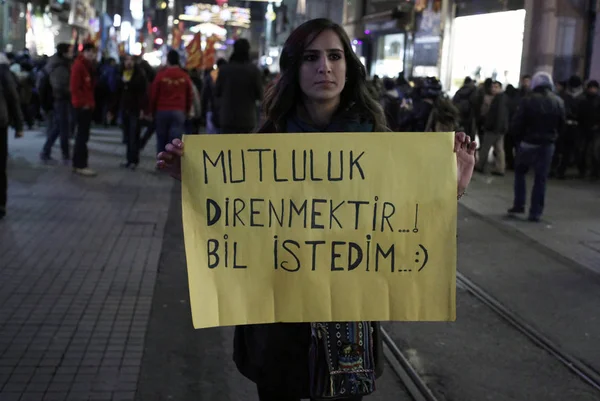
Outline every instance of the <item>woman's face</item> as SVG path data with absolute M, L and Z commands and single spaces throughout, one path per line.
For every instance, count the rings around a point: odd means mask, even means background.
M 133 57 L 129 56 L 126 56 L 124 62 L 124 67 L 129 70 L 129 69 L 133 69 L 135 63 Z
M 346 80 L 346 62 L 342 43 L 338 35 L 333 30 L 326 30 L 316 37 L 309 46 L 305 49 L 300 68 L 300 86 L 303 93 L 308 100 L 319 101 L 326 101 L 339 99 L 341 93 L 344 88 Z

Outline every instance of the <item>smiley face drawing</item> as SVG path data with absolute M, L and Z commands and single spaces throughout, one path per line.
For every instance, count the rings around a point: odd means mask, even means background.
M 426 265 L 428 261 L 428 252 L 426 248 L 421 244 L 419 244 L 419 248 L 422 250 L 415 253 L 416 258 L 415 259 L 415 263 L 420 263 L 422 259 L 422 263 L 417 272 L 421 272 Z

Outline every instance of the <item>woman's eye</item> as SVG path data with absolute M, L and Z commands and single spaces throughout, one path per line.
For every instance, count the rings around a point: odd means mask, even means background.
M 342 58 L 340 54 L 330 54 L 329 57 L 330 60 L 335 61 L 340 60 Z
M 312 55 L 308 54 L 310 55 L 305 55 L 303 59 L 305 61 L 312 62 L 317 60 L 319 58 L 315 55 Z

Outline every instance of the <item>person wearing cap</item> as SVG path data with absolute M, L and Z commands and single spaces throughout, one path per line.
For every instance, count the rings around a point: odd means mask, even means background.
M 514 195 L 513 207 L 508 210 L 509 214 L 520 214 L 525 213 L 526 199 L 526 175 L 530 169 L 534 169 L 534 183 L 531 196 L 528 221 L 539 222 L 544 210 L 547 179 L 550 171 L 556 140 L 565 127 L 566 117 L 564 103 L 562 99 L 554 93 L 554 84 L 551 76 L 545 72 L 538 72 L 533 76 L 531 84 L 532 90 L 531 94 L 523 99 L 512 123 L 512 131 L 518 144 L 515 164 Z

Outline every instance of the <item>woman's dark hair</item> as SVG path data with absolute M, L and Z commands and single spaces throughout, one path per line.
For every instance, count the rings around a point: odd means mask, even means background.
M 233 53 L 230 58 L 230 62 L 234 62 L 243 63 L 250 61 L 250 42 L 246 39 L 242 38 L 237 40 L 234 44 L 233 49 Z
M 286 121 L 295 110 L 297 103 L 301 97 L 301 91 L 299 81 L 299 72 L 305 50 L 316 37 L 326 30 L 331 30 L 337 34 L 343 46 L 346 63 L 346 83 L 341 95 L 339 110 L 345 110 L 353 106 L 353 112 L 374 123 L 374 131 L 388 131 L 383 111 L 378 101 L 373 98 L 368 89 L 365 69 L 352 49 L 349 38 L 342 27 L 327 19 L 321 18 L 307 21 L 294 30 L 285 42 L 280 58 L 280 76 L 276 83 L 267 91 L 263 105 L 266 112 L 266 121 L 260 131 L 281 131 L 285 129 Z

